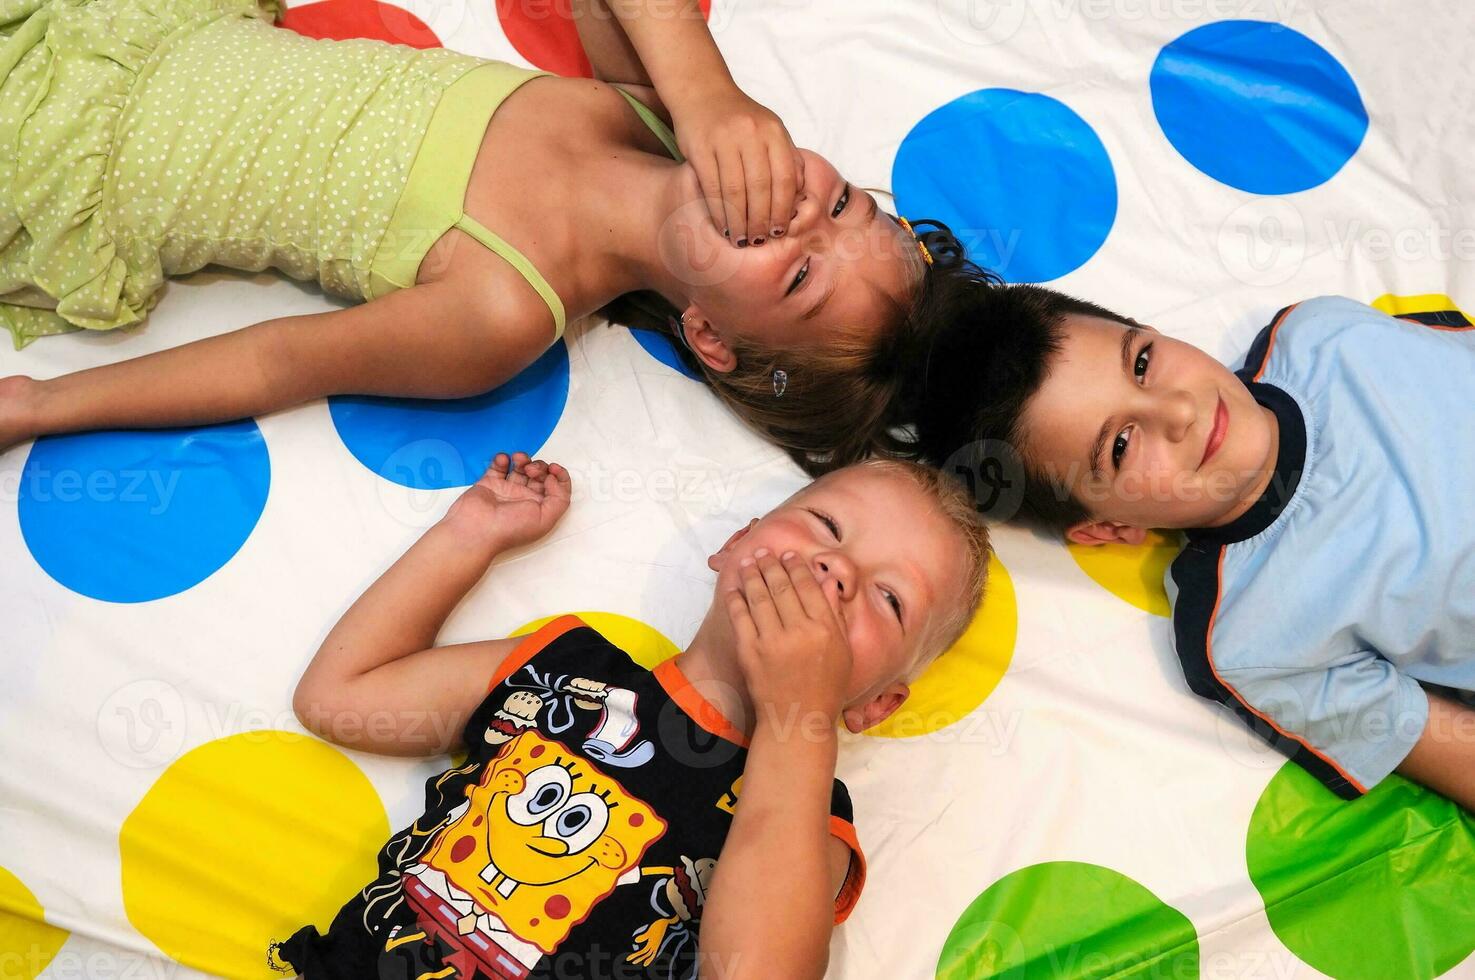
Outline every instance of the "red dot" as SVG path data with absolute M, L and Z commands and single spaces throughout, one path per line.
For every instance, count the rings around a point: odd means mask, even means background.
M 640 813 L 632 813 L 629 818 L 629 824 L 633 827 L 641 826 L 644 822 L 644 816 Z
M 539 745 L 534 745 L 529 752 L 530 757 L 535 759 L 541 756 L 546 751 L 545 746 Z
M 432 29 L 415 15 L 404 8 L 377 0 L 321 0 L 301 6 L 291 5 L 282 20 L 284 26 L 308 37 L 336 39 L 369 38 L 424 49 L 444 47 Z
M 539 925 L 541 919 L 534 917 L 529 920 L 529 925 L 535 927 Z
M 484 820 L 484 816 L 479 814 L 476 817 L 473 822 L 473 827 L 480 827 Z
M 570 913 L 571 905 L 569 899 L 562 895 L 554 895 L 545 902 L 545 913 L 554 919 L 563 919 Z
M 580 43 L 572 17 L 570 0 L 497 0 L 497 13 L 504 32 L 518 53 L 538 68 L 566 76 L 592 77 L 592 69 Z M 710 0 L 700 0 L 700 8 L 704 18 L 709 16 Z
M 463 836 L 454 843 L 451 852 L 451 858 L 453 862 L 459 863 L 465 861 L 474 851 L 476 847 L 476 842 L 471 836 Z

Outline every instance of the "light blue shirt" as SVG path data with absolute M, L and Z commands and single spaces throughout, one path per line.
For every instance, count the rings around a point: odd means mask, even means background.
M 1193 690 L 1230 706 L 1255 729 L 1345 798 L 1364 793 L 1400 765 L 1425 730 L 1429 702 L 1419 682 L 1475 691 L 1475 425 L 1475 331 L 1459 312 L 1425 315 L 1426 323 L 1392 317 L 1348 298 L 1323 297 L 1291 307 L 1261 334 L 1238 376 L 1280 422 L 1280 447 L 1272 485 L 1251 509 L 1229 526 L 1189 532 L 1189 545 L 1167 574 L 1178 654 Z

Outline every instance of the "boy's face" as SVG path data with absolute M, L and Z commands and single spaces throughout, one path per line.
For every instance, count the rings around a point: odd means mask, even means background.
M 1278 432 L 1271 413 L 1256 402 L 1245 385 L 1224 366 L 1199 349 L 1152 330 L 1095 317 L 1073 315 L 1065 318 L 1063 347 L 1051 361 L 1045 382 L 1026 406 L 1023 421 L 1027 444 L 1021 448 L 1034 465 L 1068 487 L 1092 517 L 1070 528 L 1066 536 L 1079 543 L 1140 542 L 1148 528 L 1201 528 L 1226 524 L 1244 512 L 1263 491 L 1274 465 Z
M 936 627 L 936 620 L 960 600 L 957 583 L 965 578 L 965 547 L 958 532 L 930 498 L 906 477 L 863 468 L 847 468 L 824 476 L 752 524 L 735 533 L 709 563 L 718 572 L 717 595 L 741 584 L 740 561 L 762 547 L 779 557 L 790 549 L 803 558 L 843 622 L 852 653 L 852 671 L 844 696 L 846 726 L 856 732 L 879 723 L 900 706 L 910 692 L 905 681 Z

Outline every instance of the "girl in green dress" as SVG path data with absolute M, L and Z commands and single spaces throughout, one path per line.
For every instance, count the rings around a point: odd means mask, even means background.
M 563 78 L 441 49 L 421 50 L 369 40 L 313 40 L 271 25 L 275 0 L 0 0 L 0 320 L 21 346 L 38 336 L 82 328 L 104 330 L 140 323 L 166 280 L 212 263 L 249 271 L 271 267 L 362 303 L 329 312 L 273 319 L 170 349 L 49 380 L 0 378 L 0 449 L 40 435 L 88 429 L 202 424 L 249 417 L 336 393 L 449 398 L 478 394 L 510 379 L 560 337 L 567 319 L 602 310 L 632 324 L 654 316 L 681 340 L 688 358 L 743 418 L 813 471 L 841 464 L 889 444 L 904 374 L 957 292 L 981 280 L 943 228 L 917 237 L 816 154 L 794 148 L 781 121 L 734 86 L 694 0 L 679 12 L 666 0 L 576 0 L 578 26 L 597 79 Z

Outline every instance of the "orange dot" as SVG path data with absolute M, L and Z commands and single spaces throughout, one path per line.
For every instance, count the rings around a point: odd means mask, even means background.
M 419 49 L 443 48 L 442 42 L 431 28 L 410 11 L 395 5 L 374 0 L 322 0 L 302 6 L 293 6 L 288 9 L 281 22 L 284 27 L 310 38 L 342 40 L 357 38 L 367 38 L 405 45 Z

